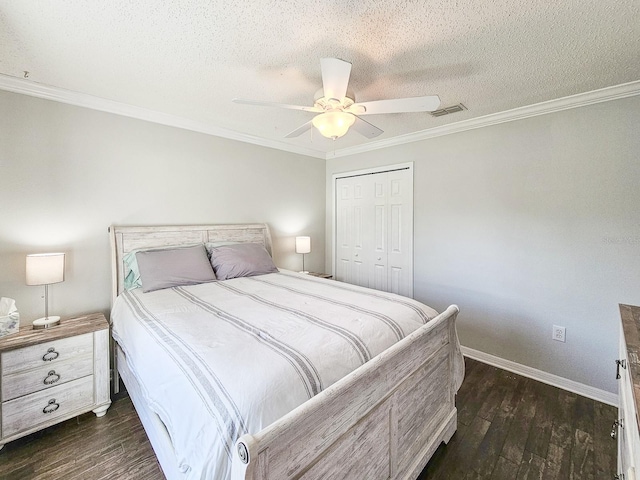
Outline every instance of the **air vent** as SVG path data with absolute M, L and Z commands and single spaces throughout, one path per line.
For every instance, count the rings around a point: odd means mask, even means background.
M 438 117 L 466 110 L 466 107 L 462 104 L 458 104 L 451 106 L 447 107 L 430 112 L 430 114 L 434 117 Z

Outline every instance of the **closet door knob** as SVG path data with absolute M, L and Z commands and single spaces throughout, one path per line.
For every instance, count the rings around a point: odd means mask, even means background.
M 622 422 L 618 420 L 617 420 L 613 422 L 612 428 L 610 434 L 610 435 L 612 439 L 616 439 L 617 437 L 619 428 L 622 428 Z

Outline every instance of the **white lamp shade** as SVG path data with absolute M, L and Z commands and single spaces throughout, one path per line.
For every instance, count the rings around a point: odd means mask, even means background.
M 26 256 L 26 285 L 45 285 L 57 283 L 64 281 L 64 273 L 65 253 L 48 253 L 46 254 L 31 254 Z
M 312 120 L 313 125 L 317 128 L 322 135 L 328 138 L 335 139 L 341 137 L 346 134 L 348 130 L 355 122 L 355 115 L 341 111 L 330 111 L 316 116 Z
M 309 236 L 297 236 L 296 239 L 296 253 L 301 254 L 306 254 L 311 252 L 311 241 Z

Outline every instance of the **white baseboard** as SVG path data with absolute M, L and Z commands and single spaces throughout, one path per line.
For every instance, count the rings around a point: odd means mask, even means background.
M 461 346 L 461 350 L 464 356 L 535 380 L 607 404 L 616 407 L 618 406 L 618 395 L 604 390 L 599 389 L 577 382 L 552 374 L 527 366 L 467 347 Z

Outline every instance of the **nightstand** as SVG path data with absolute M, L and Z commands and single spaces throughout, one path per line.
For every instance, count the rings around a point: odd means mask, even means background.
M 314 272 L 310 272 L 307 274 L 316 277 L 327 279 L 331 279 L 332 277 L 332 275 L 330 274 Z
M 33 330 L 31 324 L 21 327 L 19 332 L 0 338 L 0 449 L 6 443 L 91 410 L 99 417 L 104 416 L 110 405 L 109 350 L 109 326 L 103 314 L 92 314 L 60 321 L 60 325 L 47 329 Z

